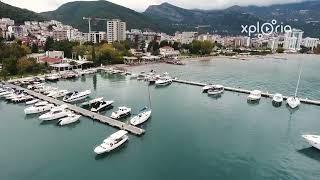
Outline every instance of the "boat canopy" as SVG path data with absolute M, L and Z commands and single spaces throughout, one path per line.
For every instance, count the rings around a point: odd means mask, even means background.
M 251 93 L 251 94 L 258 95 L 262 93 L 260 90 L 253 90 Z
M 225 87 L 221 85 L 214 85 L 214 88 L 221 89 Z
M 110 134 L 110 139 L 118 139 L 122 137 L 128 133 L 128 132 L 124 130 L 120 130 L 115 133 L 111 135 Z

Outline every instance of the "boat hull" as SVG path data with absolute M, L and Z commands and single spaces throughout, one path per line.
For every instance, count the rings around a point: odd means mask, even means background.
M 111 151 L 119 147 L 123 144 L 129 139 L 127 135 L 125 135 L 122 140 L 112 146 L 108 146 L 108 148 L 103 148 L 99 147 L 99 146 L 94 149 L 94 152 L 98 155 L 100 155 Z

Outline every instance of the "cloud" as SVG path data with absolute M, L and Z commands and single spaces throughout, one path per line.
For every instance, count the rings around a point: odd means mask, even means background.
M 220 9 L 228 7 L 235 5 L 245 6 L 250 5 L 256 5 L 260 6 L 264 5 L 279 4 L 305 1 L 303 0 L 267 0 L 263 1 L 251 0 L 240 0 L 242 1 L 236 0 L 108 0 L 111 2 L 133 9 L 139 11 L 143 11 L 150 5 L 155 5 L 160 4 L 164 2 L 167 2 L 177 6 L 189 9 Z M 75 0 L 1 0 L 4 2 L 17 7 L 24 8 L 34 11 L 38 12 L 49 11 L 54 10 L 64 3 L 73 1 Z

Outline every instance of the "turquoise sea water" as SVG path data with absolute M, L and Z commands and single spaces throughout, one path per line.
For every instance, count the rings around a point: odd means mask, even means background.
M 320 179 L 320 151 L 310 147 L 301 137 L 301 133 L 310 132 L 320 134 L 320 107 L 302 104 L 296 112 L 290 111 L 284 104 L 278 108 L 273 107 L 270 99 L 262 98 L 259 104 L 248 104 L 244 94 L 225 92 L 221 98 L 213 98 L 201 93 L 201 87 L 173 83 L 171 86 L 163 88 L 150 87 L 153 113 L 151 119 L 141 127 L 146 129 L 146 134 L 140 137 L 130 135 L 129 142 L 114 152 L 101 156 L 96 156 L 92 149 L 108 135 L 118 130 L 82 117 L 80 123 L 65 127 L 57 127 L 55 122 L 42 124 L 35 116 L 25 116 L 23 112 L 24 105 L 9 104 L 0 100 L 0 180 L 17 180 L 96 179 L 138 179 L 142 180 L 157 179 L 245 179 Z M 131 70 L 138 72 L 143 70 L 147 71 L 153 69 L 159 72 L 167 72 L 182 79 L 206 82 L 214 82 L 228 86 L 242 87 L 249 89 L 259 89 L 271 92 L 280 92 L 286 95 L 293 94 L 298 76 L 299 64 L 303 61 L 303 71 L 299 95 L 320 100 L 320 61 L 319 56 L 305 56 L 289 56 L 287 60 L 267 58 L 248 61 L 217 59 L 210 61 L 193 61 L 184 66 L 161 64 L 135 67 Z M 123 77 L 104 74 L 98 74 L 94 76 L 88 76 L 70 81 L 60 81 L 53 85 L 64 89 L 75 90 L 91 89 L 93 93 L 91 97 L 103 96 L 107 99 L 116 101 L 113 109 L 104 113 L 108 115 L 119 106 L 125 105 L 133 108 L 134 113 L 148 104 L 148 89 L 143 81 L 129 80 Z

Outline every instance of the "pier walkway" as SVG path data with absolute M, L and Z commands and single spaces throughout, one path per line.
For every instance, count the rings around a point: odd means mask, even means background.
M 178 79 L 174 79 L 173 82 L 184 84 L 193 85 L 202 87 L 206 85 L 205 83 L 201 83 L 197 82 L 182 80 Z M 239 93 L 250 94 L 251 91 L 249 90 L 238 88 L 228 87 L 224 87 L 226 91 L 237 92 Z M 299 98 L 301 103 L 309 104 L 313 105 L 317 105 L 320 106 L 320 100 L 313 100 L 305 98 Z M 262 96 L 268 98 L 272 98 L 273 96 L 273 94 L 266 92 L 262 92 Z M 282 97 L 286 100 L 288 97 L 289 96 L 284 96 Z
M 116 128 L 125 130 L 133 134 L 137 135 L 141 135 L 146 132 L 145 131 L 145 130 L 117 120 L 115 120 L 106 116 L 101 115 L 82 108 L 75 105 L 70 104 L 44 95 L 15 85 L 10 84 L 11 87 L 21 90 L 23 90 L 30 95 L 43 100 L 54 104 L 58 106 L 61 105 L 66 104 L 68 105 L 68 109 L 75 112 L 92 119 L 111 126 Z

